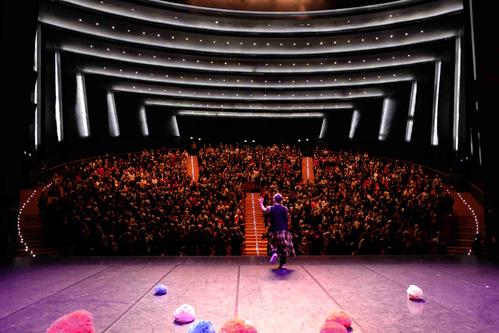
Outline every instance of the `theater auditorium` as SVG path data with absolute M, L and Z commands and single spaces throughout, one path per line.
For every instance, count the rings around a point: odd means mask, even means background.
M 497 21 L 492 2 L 468 0 L 13 0 L 1 2 L 2 150 L 0 244 L 0 333 L 174 332 L 179 333 L 258 333 L 496 332 L 499 325 L 498 177 L 496 103 L 499 81 Z

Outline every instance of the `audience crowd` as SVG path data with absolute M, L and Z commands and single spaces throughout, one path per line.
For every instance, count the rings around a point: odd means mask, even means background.
M 446 243 L 452 221 L 452 211 L 453 201 L 449 193 L 445 191 L 441 178 L 437 175 L 429 176 L 422 167 L 398 161 L 387 161 L 371 157 L 367 154 L 343 152 L 337 153 L 322 149 L 316 151 L 314 158 L 315 183 L 294 182 L 290 188 L 280 188 L 276 183 L 263 190 L 269 198 L 274 191 L 282 191 L 291 215 L 292 231 L 297 252 L 305 255 L 331 254 L 442 254 L 446 252 Z
M 145 151 L 124 156 L 110 156 L 68 164 L 53 175 L 53 185 L 47 194 L 41 197 L 39 205 L 42 218 L 50 228 L 49 236 L 64 254 L 89 255 L 241 255 L 244 241 L 244 196 L 246 192 L 261 192 L 269 205 L 273 193 L 280 191 L 283 195 L 291 216 L 293 240 L 298 254 L 410 254 L 445 253 L 445 231 L 452 218 L 452 199 L 446 191 L 439 176 L 427 174 L 422 167 L 398 161 L 390 161 L 374 158 L 364 154 L 345 152 L 338 153 L 317 148 L 314 158 L 315 183 L 302 183 L 302 154 L 297 147 L 286 145 L 260 146 L 208 145 L 198 149 L 199 180 L 194 184 L 186 169 L 187 152 L 169 150 Z

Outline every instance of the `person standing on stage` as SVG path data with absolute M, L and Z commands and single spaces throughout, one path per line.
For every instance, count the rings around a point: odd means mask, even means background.
M 260 206 L 263 212 L 269 214 L 270 220 L 270 228 L 269 237 L 270 251 L 272 254 L 270 261 L 271 265 L 275 263 L 279 256 L 279 264 L 278 269 L 282 269 L 288 256 L 295 256 L 295 251 L 293 245 L 291 233 L 289 231 L 291 224 L 290 216 L 286 207 L 282 205 L 283 196 L 277 192 L 273 198 L 273 206 L 264 207 L 264 199 L 260 197 Z

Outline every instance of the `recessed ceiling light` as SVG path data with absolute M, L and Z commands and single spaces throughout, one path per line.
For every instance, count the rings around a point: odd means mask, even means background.
M 390 36 L 390 38 L 393 38 L 394 37 L 392 33 Z
M 80 22 L 82 22 L 82 19 L 80 18 L 77 20 Z
M 93 48 L 93 45 L 90 45 L 90 48 Z
M 95 25 L 98 26 L 100 25 L 99 22 L 96 22 Z
M 379 37 L 377 36 L 374 38 L 377 40 L 379 40 Z
M 143 35 L 147 34 L 145 33 L 147 32 L 142 32 Z
M 420 33 L 424 33 L 424 30 L 420 30 Z
M 218 19 L 216 22 L 215 20 L 215 24 L 219 24 L 219 23 Z

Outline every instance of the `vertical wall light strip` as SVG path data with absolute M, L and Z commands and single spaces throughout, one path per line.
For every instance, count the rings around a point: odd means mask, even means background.
M 411 87 L 410 99 L 409 104 L 408 117 L 407 121 L 406 130 L 405 141 L 409 143 L 412 139 L 412 134 L 414 119 L 415 110 L 417 94 L 417 88 L 418 86 L 417 81 L 413 81 Z
M 355 135 L 356 130 L 360 119 L 360 113 L 358 110 L 354 110 L 352 114 L 350 129 L 349 134 L 349 139 L 353 139 Z
M 148 126 L 146 112 L 144 104 L 143 106 L 142 104 L 139 110 L 139 120 L 140 122 L 142 135 L 146 137 L 149 136 L 149 130 Z
M 439 101 L 440 82 L 441 72 L 441 60 L 437 60 L 435 64 L 435 71 L 434 88 L 433 109 L 432 116 L 431 139 L 431 145 L 438 146 L 439 142 L 438 129 L 438 123 Z
M 459 150 L 459 145 L 460 125 L 460 107 L 461 97 L 460 99 L 461 91 L 460 92 L 461 84 L 461 36 L 457 36 L 455 42 L 455 70 L 454 93 L 454 105 L 453 128 L 453 147 L 456 152 Z
M 476 61 L 475 39 L 474 25 L 473 10 L 473 1 L 469 0 L 469 11 L 470 19 L 471 33 L 472 51 L 473 71 L 474 78 L 475 82 L 477 80 Z
M 385 97 L 383 101 L 383 105 L 381 117 L 381 121 L 379 130 L 378 141 L 384 141 L 388 138 L 391 126 L 392 121 L 395 114 L 395 103 L 393 99 L 389 97 Z
M 38 25 L 35 37 L 35 46 L 34 63 L 34 67 L 37 73 L 36 86 L 35 84 L 34 98 L 37 105 L 35 109 L 34 128 L 34 147 L 37 151 L 41 141 L 41 135 L 40 131 L 41 115 L 40 111 L 39 104 L 41 105 L 41 67 L 41 61 L 40 63 L 42 46 L 40 45 L 41 41 L 40 34 L 41 36 L 41 26 L 39 23 Z
M 172 115 L 170 118 L 170 124 L 171 132 L 173 136 L 180 136 L 180 134 L 177 120 L 176 115 Z
M 326 137 L 327 133 L 328 122 L 327 117 L 324 117 L 322 123 L 320 133 L 319 135 L 319 139 L 324 139 Z
M 88 137 L 90 134 L 89 126 L 88 111 L 86 95 L 86 90 L 84 78 L 83 74 L 79 71 L 76 75 L 76 90 L 77 94 L 76 99 L 75 113 L 77 125 L 78 130 L 80 137 Z
M 482 158 L 481 141 L 480 132 L 477 133 L 478 148 L 479 164 L 481 167 L 482 165 Z
M 38 35 L 40 31 L 39 27 L 38 26 L 35 36 L 34 51 L 33 68 L 34 71 L 38 72 L 38 39 L 39 41 Z
M 113 137 L 118 137 L 120 134 L 119 124 L 118 120 L 116 107 L 114 93 L 111 91 L 107 91 L 107 96 L 108 116 L 109 134 Z
M 55 52 L 55 71 L 54 69 L 55 77 L 55 115 L 56 129 L 58 142 L 62 142 L 64 138 L 63 137 L 63 122 L 62 107 L 62 103 L 61 96 L 62 98 L 61 83 L 61 78 L 60 57 L 60 53 L 57 49 Z
M 474 154 L 474 148 L 473 133 L 473 129 L 474 128 L 470 127 L 470 135 L 469 133 L 470 141 L 470 153 L 472 157 Z

